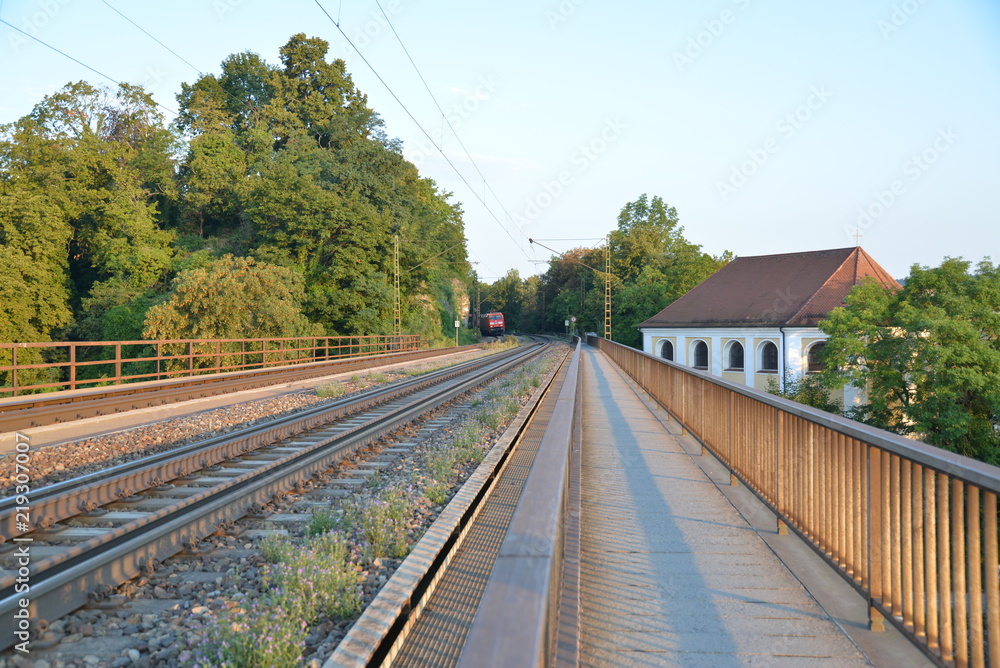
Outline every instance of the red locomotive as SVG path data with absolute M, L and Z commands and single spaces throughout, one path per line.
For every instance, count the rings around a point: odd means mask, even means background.
M 480 320 L 480 331 L 483 336 L 502 336 L 505 332 L 505 323 L 503 314 L 499 312 L 492 312 L 482 316 Z

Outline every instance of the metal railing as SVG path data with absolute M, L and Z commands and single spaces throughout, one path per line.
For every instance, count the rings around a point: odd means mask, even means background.
M 868 600 L 871 626 L 878 629 L 887 618 L 937 662 L 958 666 L 1000 666 L 1000 599 L 997 498 L 1000 489 L 1000 468 L 708 375 L 600 338 L 592 337 L 587 341 L 605 353 L 778 514 L 779 530 L 790 527 L 801 536 Z
M 77 342 L 0 343 L 0 397 L 44 391 L 67 390 L 103 385 L 243 370 L 338 359 L 392 352 L 406 352 L 420 349 L 424 343 L 419 335 L 386 336 L 373 335 L 344 337 L 289 337 L 238 339 L 195 339 Z

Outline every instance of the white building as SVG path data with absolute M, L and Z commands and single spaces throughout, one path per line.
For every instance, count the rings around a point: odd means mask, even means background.
M 767 390 L 769 378 L 781 382 L 786 370 L 792 375 L 803 375 L 819 368 L 817 354 L 827 337 L 816 325 L 834 308 L 841 305 L 853 286 L 870 277 L 889 289 L 898 289 L 900 284 L 859 247 L 841 249 L 737 258 L 653 317 L 639 325 L 645 352 L 762 390 Z M 847 386 L 843 398 L 845 407 L 857 402 L 857 389 Z

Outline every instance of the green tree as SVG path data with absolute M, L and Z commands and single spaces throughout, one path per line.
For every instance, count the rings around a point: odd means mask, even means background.
M 42 193 L 20 190 L 0 182 L 0 342 L 30 342 L 50 340 L 51 334 L 64 328 L 70 323 L 68 265 L 66 250 L 72 231 L 57 207 Z
M 173 289 L 166 301 L 149 309 L 145 321 L 145 338 L 152 339 L 249 338 L 306 336 L 320 333 L 300 311 L 305 295 L 302 278 L 288 269 L 259 262 L 252 259 L 224 256 L 207 266 L 183 272 L 173 281 Z
M 281 48 L 281 66 L 268 65 L 253 53 L 236 54 L 224 60 L 220 75 L 207 75 L 182 89 L 177 127 L 191 138 L 189 152 L 180 172 L 188 232 L 225 235 L 230 251 L 286 267 L 304 276 L 305 283 L 304 313 L 331 333 L 390 333 L 392 326 L 393 236 L 400 236 L 404 322 L 435 323 L 429 336 L 441 335 L 441 322 L 450 326 L 457 311 L 455 281 L 463 282 L 468 271 L 460 209 L 402 157 L 398 143 L 386 139 L 379 116 L 367 106 L 367 98 L 355 87 L 341 59 L 328 60 L 328 43 L 298 33 Z M 436 314 L 427 313 L 427 305 L 443 304 Z
M 30 114 L 3 128 L 4 139 L 0 142 L 0 171 L 11 192 L 44 194 L 50 206 L 47 216 L 54 229 L 73 231 L 62 248 L 69 263 L 53 260 L 52 270 L 69 273 L 70 302 L 76 316 L 75 335 L 85 338 L 99 337 L 104 312 L 141 299 L 164 278 L 171 262 L 171 234 L 160 227 L 175 195 L 172 154 L 174 142 L 151 98 L 140 88 L 125 84 L 114 93 L 79 82 L 43 99 Z
M 848 382 L 867 389 L 869 402 L 858 411 L 858 417 L 869 424 L 902 434 L 912 435 L 934 445 L 995 464 L 1000 464 L 1000 433 L 996 430 L 1000 413 L 1000 270 L 986 259 L 972 272 L 967 260 L 948 258 L 937 268 L 913 266 L 902 290 L 890 293 L 871 281 L 854 288 L 844 307 L 834 309 L 820 326 L 830 337 L 823 352 L 828 371 L 822 375 L 828 387 L 841 387 Z

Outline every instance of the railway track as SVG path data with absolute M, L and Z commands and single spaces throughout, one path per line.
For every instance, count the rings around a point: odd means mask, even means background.
M 0 434 L 63 422 L 157 406 L 334 374 L 370 368 L 374 366 L 423 359 L 480 348 L 479 344 L 455 348 L 437 349 L 379 355 L 251 370 L 170 379 L 104 387 L 30 395 L 0 399 Z
M 28 498 L 0 500 L 0 535 L 6 542 L 0 553 L 0 617 L 8 621 L 0 638 L 4 649 L 26 639 L 22 633 L 43 634 L 48 621 L 70 612 L 119 584 L 151 569 L 159 562 L 212 533 L 370 443 L 539 354 L 545 345 L 532 344 L 298 413 L 90 475 L 38 489 Z M 24 501 L 30 503 L 30 522 L 25 522 Z

